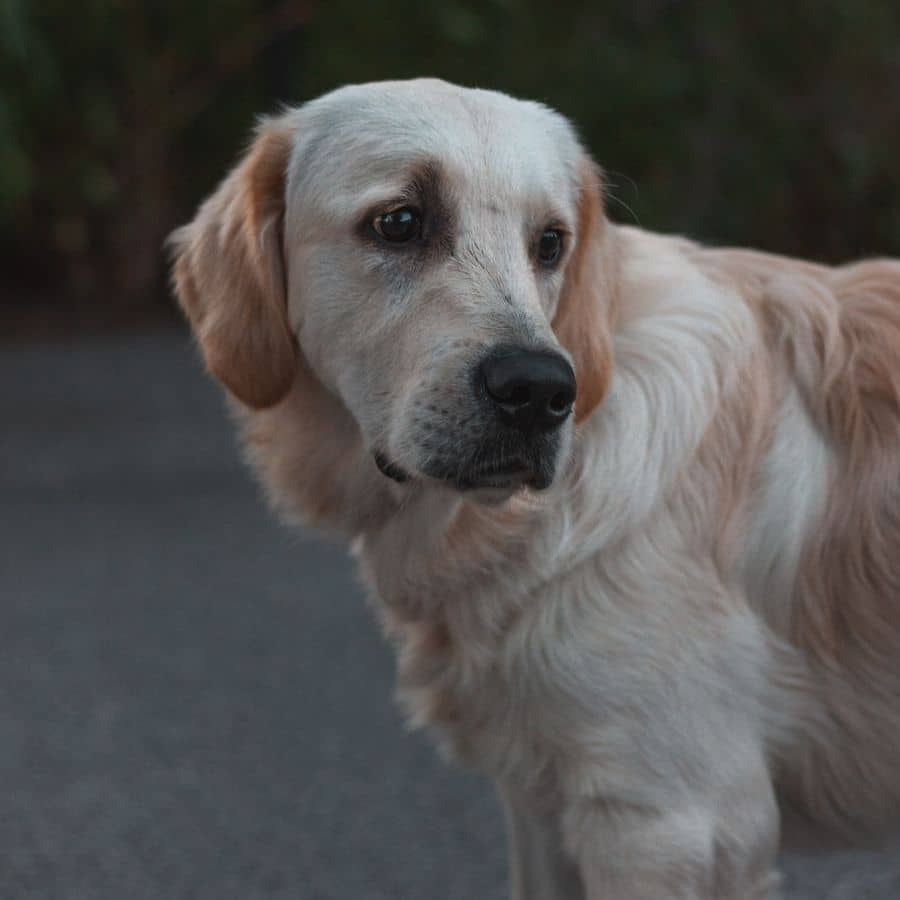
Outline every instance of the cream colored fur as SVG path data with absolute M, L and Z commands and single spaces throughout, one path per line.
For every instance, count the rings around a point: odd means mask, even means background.
M 847 834 L 876 833 L 900 813 L 900 262 L 874 261 L 836 269 L 746 251 L 718 250 L 605 222 L 599 178 L 565 119 L 539 105 L 430 80 L 345 88 L 262 125 L 248 154 L 191 223 L 173 236 L 176 289 L 211 369 L 230 390 L 249 459 L 276 507 L 291 519 L 337 532 L 351 541 L 379 617 L 398 654 L 398 692 L 413 722 L 430 727 L 448 753 L 496 779 L 509 816 L 513 893 L 519 900 L 680 898 L 730 900 L 776 897 L 780 806 Z M 430 458 L 424 432 L 464 440 L 471 361 L 497 341 L 527 339 L 558 347 L 573 360 L 578 380 L 577 422 L 566 424 L 552 487 L 462 494 L 422 474 Z M 390 207 L 411 177 L 439 180 L 456 242 L 441 260 L 401 261 L 361 232 L 367 215 Z M 529 235 L 552 217 L 571 237 L 559 272 L 539 273 L 529 257 Z M 386 479 L 372 460 L 380 448 L 413 476 L 403 485 Z

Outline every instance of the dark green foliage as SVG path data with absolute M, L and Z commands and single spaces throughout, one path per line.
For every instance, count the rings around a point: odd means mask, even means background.
M 719 242 L 741 243 L 831 260 L 861 255 L 900 254 L 900 5 L 894 0 L 799 0 L 761 3 L 634 0 L 630 3 L 508 0 L 421 2 L 331 0 L 317 4 L 298 2 L 135 0 L 0 0 L 0 266 L 23 289 L 86 294 L 103 303 L 137 302 L 160 294 L 161 241 L 223 173 L 258 114 L 276 108 L 279 101 L 300 102 L 345 82 L 429 74 L 543 100 L 575 119 L 591 151 L 610 173 L 614 217 Z

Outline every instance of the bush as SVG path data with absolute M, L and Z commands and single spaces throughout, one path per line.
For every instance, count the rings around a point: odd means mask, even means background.
M 792 4 L 685 3 L 674 0 L 636 0 L 630 4 L 499 0 L 405 4 L 341 0 L 319 3 L 222 0 L 214 5 L 171 0 L 86 0 L 78 5 L 58 0 L 2 0 L 0 14 L 0 259 L 15 297 L 43 292 L 63 299 L 81 295 L 99 304 L 139 304 L 163 296 L 161 241 L 223 174 L 258 114 L 352 81 L 431 74 L 544 100 L 574 118 L 590 148 L 611 174 L 613 216 L 653 228 L 832 260 L 861 255 L 900 253 L 900 54 L 900 6 L 893 0 L 797 0 Z

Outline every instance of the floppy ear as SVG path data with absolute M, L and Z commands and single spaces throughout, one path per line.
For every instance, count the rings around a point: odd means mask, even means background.
M 568 262 L 559 303 L 552 324 L 556 336 L 573 358 L 577 381 L 575 422 L 584 421 L 605 397 L 612 371 L 611 317 L 614 312 L 617 287 L 616 264 L 612 250 L 610 230 L 604 214 L 601 189 L 602 178 L 598 167 L 586 157 L 579 168 L 577 233 L 574 250 Z
M 243 403 L 258 410 L 276 404 L 291 388 L 297 365 L 297 347 L 287 322 L 285 278 L 282 244 L 286 173 L 293 139 L 292 131 L 282 120 L 264 121 L 244 157 L 211 197 L 202 204 L 193 222 L 175 231 L 170 239 L 174 261 L 174 284 L 178 300 L 193 328 L 208 369 Z

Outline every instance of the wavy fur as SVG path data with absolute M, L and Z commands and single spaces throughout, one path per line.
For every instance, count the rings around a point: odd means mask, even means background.
M 514 895 L 518 898 L 760 898 L 776 896 L 780 806 L 794 806 L 825 825 L 849 832 L 885 827 L 900 811 L 900 304 L 900 262 L 874 261 L 834 268 L 743 250 L 719 250 L 606 222 L 599 177 L 565 121 L 541 106 L 431 81 L 344 88 L 270 124 L 261 142 L 176 241 L 176 286 L 212 371 L 230 388 L 250 460 L 276 506 L 292 519 L 330 529 L 351 540 L 381 622 L 397 649 L 399 694 L 413 722 L 431 727 L 447 752 L 491 775 L 501 788 L 510 824 Z M 467 439 L 471 426 L 460 379 L 479 348 L 513 334 L 567 350 L 579 379 L 576 427 L 565 430 L 554 485 L 541 495 L 523 489 L 485 504 L 417 474 L 437 448 Z M 444 262 L 401 263 L 360 238 L 358 212 L 404 189 L 398 173 L 425 160 L 445 182 L 442 208 L 459 244 Z M 575 240 L 560 276 L 534 274 L 520 236 L 543 216 L 563 219 Z M 245 248 L 266 246 L 260 219 L 284 232 L 285 293 L 257 273 L 274 269 Z M 372 447 L 387 448 L 413 477 L 401 486 L 386 479 L 373 463 Z M 236 321 L 240 340 L 221 336 Z

